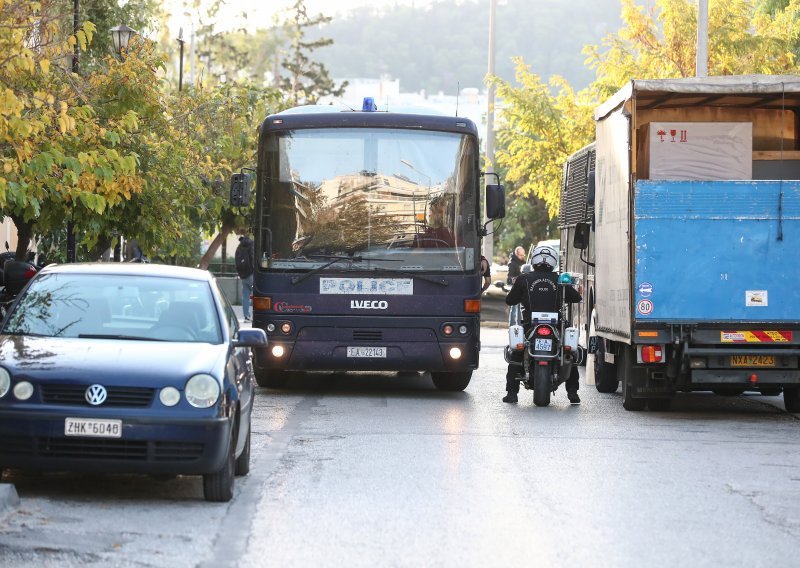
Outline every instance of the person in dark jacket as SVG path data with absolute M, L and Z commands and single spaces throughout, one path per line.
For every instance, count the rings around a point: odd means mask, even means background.
M 490 265 L 488 261 L 485 256 L 481 256 L 481 268 L 480 275 L 481 273 L 482 284 L 481 293 L 485 292 L 491 284 L 491 272 Z
M 235 254 L 235 261 L 237 273 L 241 281 L 242 291 L 242 304 L 244 320 L 251 321 L 251 297 L 253 289 L 254 261 L 254 244 L 251 238 L 246 235 L 239 236 L 239 242 Z
M 552 271 L 558 262 L 552 248 L 541 246 L 534 249 L 532 256 L 533 271 L 524 273 L 517 277 L 505 300 L 506 304 L 510 306 L 522 304 L 522 323 L 525 337 L 531 330 L 531 311 L 542 312 L 561 313 L 558 273 Z M 507 395 L 503 398 L 503 402 L 515 403 L 518 401 L 519 377 L 522 371 L 523 352 L 512 351 L 506 377 L 506 385 Z M 573 366 L 571 377 L 565 382 L 569 401 L 573 404 L 580 404 L 580 399 L 577 392 L 579 387 L 579 378 L 577 366 Z M 576 303 L 581 301 L 581 294 L 571 286 L 566 286 L 564 296 L 565 303 Z
M 508 264 L 508 271 L 507 284 L 511 285 L 514 281 L 521 273 L 521 268 L 525 263 L 525 249 L 521 246 L 517 246 L 514 250 L 514 252 Z

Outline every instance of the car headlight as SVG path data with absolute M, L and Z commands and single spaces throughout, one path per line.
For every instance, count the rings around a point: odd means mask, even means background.
M 188 402 L 193 406 L 199 408 L 206 408 L 210 407 L 216 403 L 220 394 L 220 386 L 217 380 L 212 376 L 205 374 L 199 374 L 190 378 L 186 385 L 184 393 Z
M 159 396 L 160 401 L 164 406 L 171 407 L 176 405 L 180 400 L 180 392 L 174 387 L 169 386 L 164 388 L 160 391 Z
M 10 388 L 11 382 L 11 378 L 9 372 L 4 368 L 0 367 L 0 398 L 4 397 L 8 392 Z
M 14 395 L 18 400 L 23 401 L 27 400 L 33 395 L 34 389 L 33 385 L 27 381 L 21 381 L 14 386 L 13 391 Z

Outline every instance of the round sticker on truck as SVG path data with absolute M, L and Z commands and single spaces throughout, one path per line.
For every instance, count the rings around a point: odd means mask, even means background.
M 643 299 L 638 302 L 637 307 L 637 312 L 642 315 L 648 315 L 652 313 L 654 306 L 652 301 L 648 299 Z

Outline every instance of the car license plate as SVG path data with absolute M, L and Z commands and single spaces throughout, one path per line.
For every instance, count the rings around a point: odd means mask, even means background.
M 736 356 L 731 356 L 731 367 L 775 367 L 775 360 L 774 356 L 752 355 L 740 355 Z
M 552 339 L 545 339 L 535 338 L 534 351 L 552 351 Z
M 347 357 L 360 358 L 386 358 L 387 354 L 386 351 L 386 347 L 373 347 L 349 346 L 347 349 Z
M 104 419 L 87 419 L 66 417 L 65 420 L 65 428 L 64 432 L 66 436 L 102 437 L 105 438 L 120 438 L 122 433 L 122 420 Z

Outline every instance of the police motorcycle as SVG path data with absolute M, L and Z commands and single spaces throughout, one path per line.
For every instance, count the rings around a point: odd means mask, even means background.
M 522 323 L 522 310 L 520 305 L 512 306 L 509 311 L 509 342 L 504 351 L 504 356 L 507 363 L 521 365 L 523 371 L 520 380 L 525 389 L 533 391 L 533 401 L 536 406 L 549 406 L 551 394 L 569 378 L 574 365 L 580 365 L 585 356 L 582 349 L 578 347 L 578 329 L 567 325 L 568 319 L 568 304 L 564 302 L 565 287 L 573 284 L 569 273 L 564 273 L 559 276 L 559 301 L 556 312 L 532 312 L 530 330 L 525 337 Z M 522 272 L 532 271 L 531 265 L 523 265 Z M 520 350 L 523 352 L 522 363 L 518 362 Z M 517 352 L 517 356 L 512 358 L 513 352 Z

